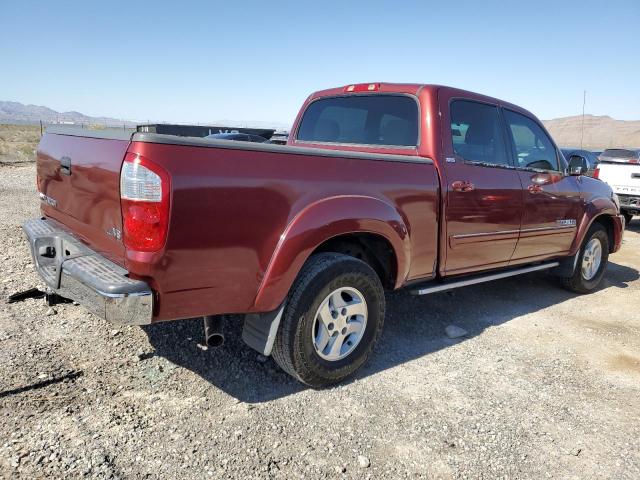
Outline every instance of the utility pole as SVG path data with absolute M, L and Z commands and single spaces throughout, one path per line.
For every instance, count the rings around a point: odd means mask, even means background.
M 583 149 L 584 128 L 585 105 L 586 103 L 586 90 L 584 90 L 583 93 L 583 98 L 582 115 L 581 136 L 580 149 Z

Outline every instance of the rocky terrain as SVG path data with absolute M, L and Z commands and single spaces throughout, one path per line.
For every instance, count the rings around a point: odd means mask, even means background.
M 602 150 L 606 148 L 624 147 L 629 148 L 640 148 L 640 121 L 629 121 L 617 120 L 607 116 L 584 115 L 584 135 L 582 139 L 582 116 L 573 116 L 547 120 L 543 122 L 557 144 L 563 147 L 580 147 L 581 143 L 585 149 Z
M 461 479 L 495 478 L 640 479 L 640 255 L 640 219 L 631 224 L 622 251 L 613 255 L 603 288 L 589 296 L 577 296 L 559 288 L 556 278 L 535 274 L 421 298 L 401 292 L 388 295 L 388 315 L 382 340 L 372 361 L 351 382 L 321 392 L 303 387 L 240 341 L 240 325 L 229 326 L 226 344 L 219 350 L 202 349 L 202 323 L 192 320 L 138 327 L 119 328 L 89 314 L 83 307 L 68 303 L 49 308 L 41 298 L 6 304 L 7 295 L 40 285 L 19 225 L 38 213 L 33 164 L 0 165 L 0 297 L 0 478 L 88 478 L 111 479 L 150 478 L 381 479 L 398 478 Z

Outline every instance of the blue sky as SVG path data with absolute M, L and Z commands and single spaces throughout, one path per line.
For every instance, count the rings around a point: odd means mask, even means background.
M 204 122 L 223 119 L 291 123 L 301 103 L 311 91 L 352 83 L 376 81 L 438 83 L 474 90 L 519 104 L 545 119 L 581 113 L 583 89 L 587 91 L 587 112 L 622 119 L 640 119 L 640 0 L 499 2 L 458 0 L 431 2 L 392 1 L 252 2 L 114 2 L 38 2 L 25 0 L 0 2 L 0 99 L 43 105 L 62 111 L 72 110 L 141 121 L 146 119 L 182 122 Z

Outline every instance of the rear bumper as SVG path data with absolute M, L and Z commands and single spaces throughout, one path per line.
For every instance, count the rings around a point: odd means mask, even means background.
M 126 325 L 141 325 L 151 323 L 153 312 L 153 292 L 146 282 L 128 278 L 126 270 L 115 264 L 89 248 L 62 228 L 60 224 L 50 219 L 33 219 L 27 221 L 23 227 L 28 240 L 36 269 L 53 294 L 76 301 L 93 313 L 111 322 Z
M 620 209 L 622 210 L 629 211 L 633 213 L 640 214 L 640 194 L 636 195 L 621 194 L 617 194 L 620 202 Z

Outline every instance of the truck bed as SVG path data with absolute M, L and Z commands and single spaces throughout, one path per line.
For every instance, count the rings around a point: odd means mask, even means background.
M 405 244 L 398 246 L 412 261 L 398 266 L 400 283 L 433 276 L 436 263 L 439 185 L 436 169 L 431 161 L 423 157 L 213 140 L 156 134 L 121 132 L 106 139 L 100 132 L 47 130 L 38 153 L 39 190 L 45 195 L 41 211 L 78 233 L 83 242 L 127 270 L 130 276 L 147 282 L 162 298 L 153 314 L 156 321 L 216 314 L 266 311 L 278 307 L 305 256 L 311 253 L 336 224 L 356 231 L 375 231 L 378 218 L 388 216 L 389 228 L 404 229 Z M 127 251 L 120 240 L 109 232 L 122 230 L 119 194 L 119 172 L 126 153 L 144 156 L 165 169 L 171 177 L 170 219 L 167 240 L 162 251 L 152 253 Z M 285 235 L 295 231 L 300 221 L 323 225 L 323 232 L 295 237 L 300 258 L 292 258 L 289 265 L 272 264 L 272 260 Z M 70 176 L 61 175 L 62 156 L 70 156 L 72 164 Z M 367 208 L 378 208 L 374 215 L 367 219 Z M 327 218 L 328 211 L 339 212 L 338 218 Z M 270 280 L 269 286 L 263 282 L 268 271 Z M 300 231 L 315 228 L 310 224 Z

